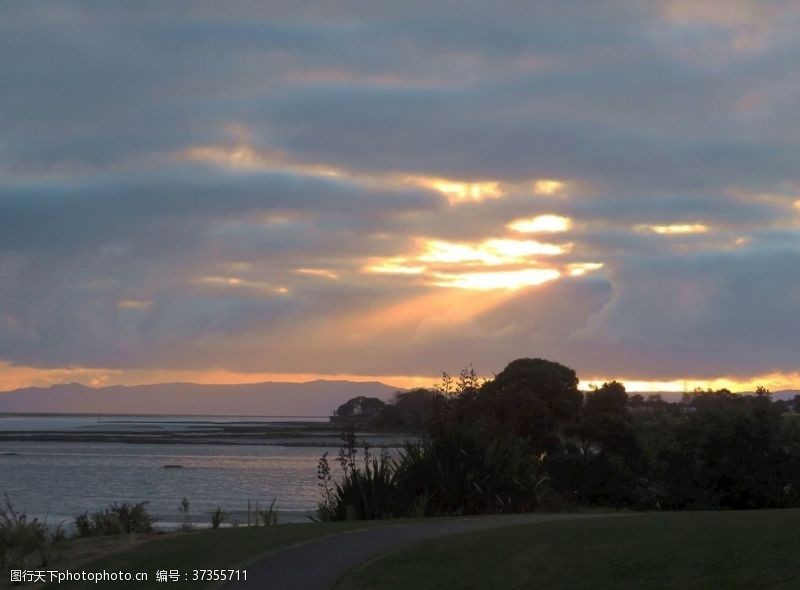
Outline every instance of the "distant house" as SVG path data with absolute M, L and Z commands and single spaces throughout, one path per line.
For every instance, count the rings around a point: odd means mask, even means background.
M 365 422 L 377 417 L 386 406 L 386 403 L 379 399 L 372 397 L 358 396 L 349 400 L 338 407 L 330 418 L 330 422 Z

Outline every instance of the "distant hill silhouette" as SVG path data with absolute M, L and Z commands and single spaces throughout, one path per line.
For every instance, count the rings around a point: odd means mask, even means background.
M 356 382 L 333 380 L 318 380 L 304 383 L 272 382 L 230 385 L 208 385 L 189 383 L 169 383 L 133 386 L 110 386 L 95 388 L 76 383 L 53 385 L 47 388 L 33 387 L 0 393 L 0 412 L 15 413 L 135 414 L 224 415 L 328 416 L 341 404 L 354 396 L 368 396 L 388 400 L 399 389 L 379 382 Z

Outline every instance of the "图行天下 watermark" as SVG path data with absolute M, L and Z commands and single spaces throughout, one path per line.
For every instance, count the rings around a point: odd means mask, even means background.
M 115 582 L 146 582 L 152 579 L 161 583 L 178 582 L 183 580 L 198 581 L 214 581 L 247 580 L 247 570 L 225 569 L 195 569 L 184 572 L 176 569 L 170 570 L 157 570 L 151 574 L 147 572 L 99 571 L 47 570 L 21 570 L 15 569 L 10 571 L 10 582 L 14 584 L 37 583 L 63 583 L 80 581 L 97 583 L 110 581 Z
M 87 581 L 96 583 L 110 581 L 134 581 L 143 582 L 149 579 L 148 572 L 99 571 L 47 570 L 16 570 L 12 569 L 10 573 L 10 583 L 61 583 L 81 581 Z M 176 572 L 179 578 L 180 574 Z

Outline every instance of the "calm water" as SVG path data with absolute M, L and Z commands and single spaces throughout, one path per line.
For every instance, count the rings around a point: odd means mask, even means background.
M 280 423 L 293 422 L 327 422 L 328 418 L 312 417 L 241 416 L 120 416 L 68 415 L 38 415 L 0 414 L 0 431 L 89 431 L 97 429 L 107 430 L 111 428 L 122 430 L 139 428 L 143 426 L 168 428 L 173 429 L 182 427 L 187 428 L 193 424 L 204 423 L 221 424 L 239 422 Z
M 220 506 L 245 521 L 248 501 L 266 507 L 277 496 L 281 522 L 304 520 L 315 507 L 318 497 L 316 466 L 319 457 L 326 449 L 336 454 L 336 449 L 275 446 L 195 444 L 138 444 L 67 442 L 27 442 L 0 442 L 0 492 L 8 493 L 15 507 L 32 516 L 47 517 L 49 522 L 70 520 L 83 511 L 99 509 L 113 502 L 149 500 L 151 511 L 167 526 L 182 519 L 177 510 L 183 496 L 190 500 L 191 521 L 207 523 L 209 512 Z M 0 420 L 0 430 L 52 430 L 94 428 L 97 424 L 97 417 L 52 417 L 5 417 Z M 101 424 L 107 431 L 111 420 L 117 420 L 121 429 L 131 427 L 125 418 L 104 418 Z M 170 428 L 176 428 L 176 417 L 146 419 L 170 423 Z M 165 465 L 182 465 L 179 469 L 164 468 Z M 237 419 L 219 417 L 214 420 L 233 421 Z

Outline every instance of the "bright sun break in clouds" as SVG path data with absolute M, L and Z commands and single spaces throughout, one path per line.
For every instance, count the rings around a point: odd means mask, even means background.
M 437 286 L 480 291 L 487 291 L 501 289 L 514 290 L 530 286 L 536 286 L 561 277 L 560 271 L 553 269 L 523 269 L 519 270 L 496 272 L 471 272 L 450 274 L 446 273 L 434 273 L 435 280 L 431 283 Z
M 564 245 L 549 244 L 531 240 L 495 239 L 489 239 L 478 244 L 460 243 L 437 240 L 429 240 L 425 242 L 424 253 L 416 259 L 423 262 L 456 264 L 461 263 L 479 263 L 487 265 L 503 265 L 523 262 L 533 256 L 554 256 L 563 254 L 571 248 L 570 244 Z
M 556 245 L 530 240 L 490 239 L 477 243 L 453 242 L 427 239 L 419 241 L 419 252 L 416 256 L 396 257 L 374 260 L 362 269 L 368 273 L 410 275 L 421 275 L 425 284 L 438 287 L 479 291 L 512 290 L 538 285 L 555 280 L 565 274 L 575 277 L 603 268 L 601 263 L 570 263 L 561 269 L 552 264 L 542 265 L 538 258 L 549 259 L 567 253 L 572 248 L 571 244 Z M 504 267 L 498 270 L 482 271 L 475 267 Z
M 524 191 L 526 187 L 517 183 L 505 183 L 494 180 L 482 180 L 470 181 L 420 176 L 411 176 L 406 179 L 411 184 L 434 190 L 447 198 L 450 204 L 477 202 L 501 198 L 507 195 L 511 190 Z M 551 179 L 535 180 L 532 185 L 532 190 L 535 195 L 550 196 L 556 195 L 564 190 L 564 182 Z
M 531 218 L 523 218 L 515 220 L 508 225 L 508 228 L 519 233 L 534 233 L 563 232 L 569 230 L 573 224 L 569 218 L 561 216 L 560 215 L 541 215 Z

